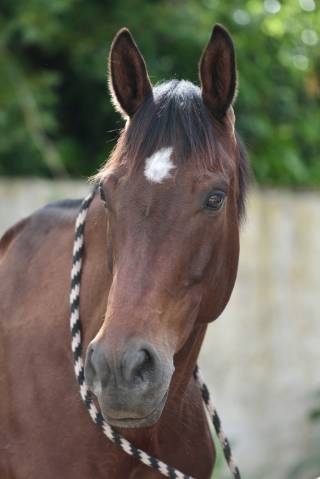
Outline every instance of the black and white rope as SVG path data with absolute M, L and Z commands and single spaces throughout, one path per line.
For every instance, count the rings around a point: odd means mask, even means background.
M 217 412 L 211 401 L 210 394 L 208 388 L 205 383 L 202 374 L 197 364 L 194 371 L 194 376 L 200 387 L 201 392 L 203 401 L 206 408 L 208 412 L 216 433 L 221 445 L 225 459 L 231 472 L 234 479 L 241 479 L 240 473 L 238 468 L 235 463 L 232 454 L 230 444 L 225 434 L 222 429 L 221 421 Z
M 71 277 L 70 306 L 71 310 L 70 319 L 70 323 L 75 374 L 80 387 L 81 398 L 85 404 L 92 419 L 112 442 L 117 445 L 124 451 L 146 465 L 158 471 L 163 475 L 172 479 L 192 479 L 191 477 L 168 465 L 133 445 L 107 423 L 93 401 L 93 397 L 85 382 L 84 373 L 84 363 L 82 357 L 82 340 L 80 314 L 80 286 L 82 265 L 84 250 L 84 234 L 85 222 L 88 210 L 96 191 L 96 189 L 83 200 L 76 220 Z M 209 413 L 216 432 L 221 443 L 224 455 L 234 479 L 240 479 L 240 474 L 238 469 L 233 460 L 229 443 L 221 428 L 221 423 L 217 412 L 211 403 L 208 389 L 204 382 L 198 367 L 196 366 L 194 373 L 195 378 L 199 384 L 205 406 Z

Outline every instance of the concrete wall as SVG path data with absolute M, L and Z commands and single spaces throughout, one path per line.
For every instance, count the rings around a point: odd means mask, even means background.
M 320 455 L 320 425 L 310 423 L 307 418 L 315 390 L 320 388 L 320 329 L 319 312 L 320 272 L 320 193 L 298 193 L 264 190 L 251 192 L 248 204 L 248 218 L 242 229 L 240 268 L 236 287 L 230 303 L 219 320 L 210 326 L 202 352 L 200 362 L 225 428 L 234 445 L 234 452 L 244 477 L 248 479 L 311 479 L 320 474 L 320 468 L 295 475 L 290 471 L 296 463 L 312 455 Z M 0 183 L 0 233 L 15 221 L 45 203 L 60 198 L 82 196 L 88 189 L 84 182 L 2 181 Z

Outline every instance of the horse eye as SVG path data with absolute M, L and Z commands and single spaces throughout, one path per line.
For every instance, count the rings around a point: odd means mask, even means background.
M 214 211 L 218 210 L 223 206 L 225 198 L 225 193 L 224 193 L 220 191 L 216 191 L 218 192 L 210 193 L 208 196 L 205 201 L 205 208 L 209 210 Z
M 105 193 L 103 188 L 101 184 L 99 184 L 99 189 L 100 197 L 104 205 L 104 207 L 107 207 L 107 202 Z

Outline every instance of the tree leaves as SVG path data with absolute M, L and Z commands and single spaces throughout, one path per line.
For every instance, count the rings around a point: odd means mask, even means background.
M 114 112 L 107 95 L 106 76 L 108 50 L 113 36 L 120 27 L 127 26 L 132 30 L 147 61 L 153 82 L 174 77 L 197 80 L 197 62 L 214 23 L 221 22 L 227 26 L 235 40 L 240 78 L 240 88 L 236 111 L 238 126 L 248 146 L 256 178 L 260 183 L 293 186 L 320 186 L 320 180 L 320 110 L 319 106 L 320 78 L 319 36 L 316 26 L 320 24 L 320 8 L 307 11 L 297 2 L 286 2 L 253 0 L 222 2 L 215 0 L 158 1 L 128 0 L 119 1 L 45 0 L 14 1 L 2 0 L 2 13 L 0 17 L 0 156 L 0 174 L 60 176 L 69 174 L 78 176 L 91 175 L 107 156 L 117 136 L 114 130 L 121 127 L 122 121 Z

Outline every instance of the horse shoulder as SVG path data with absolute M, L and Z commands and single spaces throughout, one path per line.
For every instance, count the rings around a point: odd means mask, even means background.
M 22 219 L 9 228 L 0 239 L 0 262 L 10 248 L 21 235 L 26 235 L 28 236 L 36 234 L 38 235 L 44 232 L 47 232 L 49 227 L 59 228 L 59 226 L 66 226 L 66 222 L 71 226 L 74 222 L 81 200 L 64 200 L 50 203 L 37 210 L 29 216 Z
M 33 293 L 37 298 L 36 292 L 40 287 L 44 299 L 48 292 L 45 287 L 53 278 L 60 283 L 57 278 L 63 274 L 72 251 L 74 224 L 77 212 L 76 208 L 69 208 L 53 205 L 49 205 L 38 210 L 13 226 L 5 233 L 0 242 L 0 322 L 9 316 L 17 318 L 18 306 L 32 308 L 36 305 L 30 299 Z M 64 274 L 65 278 L 65 287 L 68 288 L 67 282 L 69 272 Z M 38 305 L 40 299 L 38 296 Z M 57 291 L 57 295 L 61 292 Z
M 24 218 L 9 228 L 3 235 L 0 239 L 0 263 L 6 252 L 15 240 L 23 230 L 28 222 L 29 218 Z

